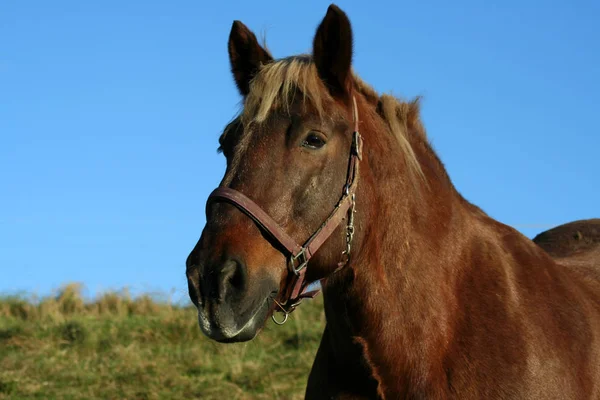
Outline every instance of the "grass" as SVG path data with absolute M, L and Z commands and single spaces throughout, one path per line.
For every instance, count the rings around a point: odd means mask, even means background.
M 0 399 L 229 399 L 303 399 L 307 377 L 315 355 L 325 323 L 321 298 L 306 302 L 295 311 L 286 325 L 279 327 L 270 322 L 254 341 L 238 344 L 218 344 L 202 335 L 197 324 L 195 307 L 178 305 L 144 296 L 133 298 L 125 292 L 107 293 L 91 301 L 84 300 L 79 286 L 71 284 L 61 289 L 57 295 L 37 300 L 23 296 L 7 296 L 0 299 Z

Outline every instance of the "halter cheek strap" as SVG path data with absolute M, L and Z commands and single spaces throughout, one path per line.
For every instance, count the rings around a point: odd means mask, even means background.
M 362 159 L 362 151 L 363 141 L 358 129 L 358 113 L 355 99 L 353 97 L 353 106 L 354 128 L 348 164 L 347 177 L 340 199 L 330 214 L 317 230 L 302 245 L 298 245 L 295 240 L 288 235 L 285 230 L 252 200 L 237 190 L 226 187 L 216 188 L 209 196 L 206 206 L 207 218 L 210 204 L 217 202 L 227 202 L 235 206 L 249 217 L 274 241 L 278 244 L 278 250 L 282 252 L 288 260 L 288 283 L 283 291 L 279 301 L 274 300 L 280 311 L 285 314 L 283 321 L 278 321 L 273 317 L 274 322 L 278 324 L 285 323 L 289 315 L 304 298 L 316 296 L 320 290 L 305 291 L 311 282 L 306 282 L 305 277 L 308 262 L 342 222 L 346 217 L 346 248 L 342 254 L 342 259 L 333 273 L 344 267 L 349 260 L 354 231 L 355 195 L 358 182 L 358 169 L 359 163 Z

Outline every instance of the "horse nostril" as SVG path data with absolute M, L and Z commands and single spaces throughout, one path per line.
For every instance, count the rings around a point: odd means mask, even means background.
M 244 288 L 246 283 L 246 268 L 242 263 L 236 260 L 230 259 L 223 266 L 221 271 L 219 293 L 219 297 L 222 301 L 228 294 L 240 293 Z

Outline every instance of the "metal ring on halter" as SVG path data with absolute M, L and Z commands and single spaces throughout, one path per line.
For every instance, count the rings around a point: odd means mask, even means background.
M 285 324 L 288 319 L 289 313 L 285 312 L 284 313 L 284 317 L 282 321 L 277 321 L 276 317 L 275 319 L 275 314 L 272 315 L 272 319 L 274 323 L 281 326 L 281 325 Z
M 284 317 L 282 321 L 277 321 L 277 319 L 275 317 L 275 313 L 272 314 L 272 319 L 275 324 L 279 325 L 283 325 L 288 320 L 289 312 L 286 311 L 286 310 L 277 300 L 273 299 L 273 300 L 277 306 L 281 309 L 284 314 Z

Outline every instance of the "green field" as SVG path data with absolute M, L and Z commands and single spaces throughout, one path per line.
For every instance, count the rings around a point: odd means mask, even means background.
M 85 301 L 77 285 L 68 285 L 55 296 L 35 300 L 27 296 L 0 297 L 0 399 L 298 399 L 303 398 L 307 377 L 325 324 L 321 297 L 304 303 L 291 317 L 286 325 L 279 327 L 270 322 L 254 341 L 241 344 L 219 344 L 209 340 L 201 334 L 197 324 L 195 308 L 187 306 L 179 306 L 147 296 L 132 298 L 125 293 L 108 293 L 90 301 Z

